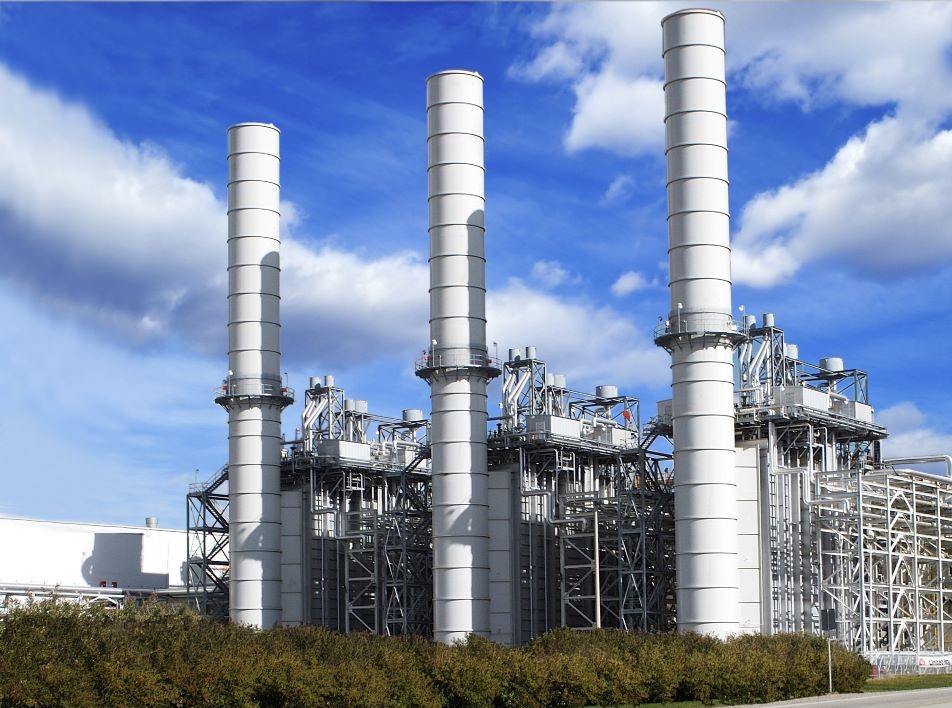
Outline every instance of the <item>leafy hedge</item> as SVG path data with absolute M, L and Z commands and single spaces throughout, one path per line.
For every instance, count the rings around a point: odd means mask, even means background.
M 154 604 L 117 611 L 50 602 L 12 610 L 0 624 L 0 706 L 143 706 L 273 706 L 459 707 L 633 705 L 646 701 L 687 700 L 733 703 L 769 701 L 824 693 L 827 683 L 825 639 L 802 635 L 744 636 L 725 642 L 695 635 L 554 631 L 521 648 L 506 648 L 477 638 L 450 648 L 423 639 L 381 638 L 363 634 L 341 635 L 318 628 L 288 628 L 262 632 L 206 619 L 188 610 Z M 856 655 L 834 648 L 834 683 L 839 692 L 862 690 L 870 666 Z

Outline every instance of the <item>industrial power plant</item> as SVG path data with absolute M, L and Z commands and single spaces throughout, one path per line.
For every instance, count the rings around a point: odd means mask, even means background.
M 529 342 L 505 342 L 504 357 L 487 345 L 483 77 L 471 70 L 447 70 L 426 80 L 430 333 L 413 370 L 430 393 L 430 411 L 377 412 L 370 401 L 352 398 L 332 372 L 314 372 L 303 391 L 294 392 L 281 375 L 280 130 L 268 123 L 242 123 L 227 129 L 228 361 L 215 401 L 228 413 L 228 460 L 212 478 L 187 490 L 187 599 L 203 612 L 253 627 L 316 625 L 342 632 L 424 636 L 448 644 L 474 635 L 516 646 L 555 628 L 695 632 L 723 638 L 738 634 L 800 632 L 826 635 L 885 669 L 900 671 L 927 657 L 952 655 L 952 458 L 943 454 L 884 460 L 880 446 L 888 431 L 876 422 L 868 373 L 827 352 L 800 352 L 780 313 L 749 314 L 732 303 L 724 17 L 718 11 L 689 8 L 662 20 L 670 310 L 658 320 L 653 341 L 671 355 L 671 398 L 649 405 L 610 382 L 582 392 Z

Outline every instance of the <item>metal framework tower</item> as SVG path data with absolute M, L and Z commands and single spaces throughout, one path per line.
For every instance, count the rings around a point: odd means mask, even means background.
M 300 541 L 306 549 L 307 622 L 345 631 L 364 631 L 389 635 L 406 634 L 429 635 L 431 631 L 431 500 L 426 421 L 419 410 L 405 409 L 402 420 L 368 413 L 366 401 L 349 399 L 329 375 L 322 382 L 314 377 L 306 393 L 300 437 L 291 444 L 283 466 L 283 489 L 304 489 L 308 502 L 305 517 L 306 528 Z
M 229 573 L 229 516 L 227 487 L 228 469 L 226 464 L 208 482 L 191 485 L 187 497 L 187 550 L 188 556 L 187 581 L 187 593 L 191 602 L 201 612 L 217 618 L 228 617 Z
M 584 630 L 600 627 L 661 630 L 671 628 L 674 614 L 673 579 L 673 510 L 670 474 L 663 470 L 662 463 L 670 464 L 670 456 L 648 450 L 652 439 L 641 437 L 638 399 L 618 394 L 616 386 L 598 386 L 595 395 L 569 389 L 563 375 L 549 373 L 533 347 L 510 351 L 509 361 L 503 365 L 502 416 L 489 440 L 491 494 L 497 494 L 491 536 L 495 578 L 503 577 L 507 564 L 512 563 L 513 599 L 493 593 L 494 639 L 519 644 L 560 625 Z

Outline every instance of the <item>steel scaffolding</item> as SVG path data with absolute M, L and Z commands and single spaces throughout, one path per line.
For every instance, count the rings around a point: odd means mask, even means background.
M 524 352 L 512 352 L 504 366 L 502 413 L 489 440 L 490 470 L 516 466 L 519 517 L 517 532 L 519 580 L 515 643 L 524 642 L 558 625 L 587 630 L 597 627 L 662 630 L 672 628 L 674 615 L 672 494 L 670 475 L 660 465 L 671 457 L 647 450 L 656 437 L 641 436 L 637 398 L 619 396 L 614 386 L 599 386 L 594 396 L 567 388 L 564 376 L 546 373 L 545 362 L 537 358 L 532 347 Z
M 856 473 L 823 475 L 821 486 L 823 495 L 843 500 L 840 509 L 830 510 L 819 517 L 819 533 L 821 546 L 822 590 L 836 612 L 837 635 L 851 647 L 868 654 L 879 652 L 943 652 L 952 647 L 952 513 L 947 509 L 952 492 L 952 480 L 891 468 L 866 470 Z
M 849 648 L 860 651 L 885 668 L 915 668 L 919 656 L 945 652 L 952 642 L 952 514 L 947 511 L 952 494 L 952 479 L 896 467 L 881 459 L 879 445 L 887 431 L 873 422 L 866 373 L 843 368 L 840 360 L 826 359 L 818 366 L 798 360 L 796 350 L 784 345 L 783 332 L 771 324 L 758 328 L 747 320 L 748 341 L 740 349 L 737 406 L 738 447 L 756 446 L 760 451 L 760 509 L 764 521 L 762 540 L 764 602 L 768 603 L 764 632 L 830 630 L 835 638 Z
M 187 594 L 190 602 L 201 612 L 215 617 L 224 618 L 228 616 L 229 571 L 228 480 L 228 465 L 221 468 L 208 482 L 191 485 L 186 499 L 187 511 Z
M 328 376 L 322 384 L 313 382 L 306 394 L 300 437 L 290 444 L 282 473 L 284 488 L 308 487 L 310 527 L 304 540 L 310 561 L 307 582 L 309 597 L 309 622 L 344 631 L 363 631 L 381 634 L 429 634 L 432 575 L 430 493 L 426 421 L 418 411 L 405 411 L 404 421 L 368 413 L 365 401 L 350 401 Z

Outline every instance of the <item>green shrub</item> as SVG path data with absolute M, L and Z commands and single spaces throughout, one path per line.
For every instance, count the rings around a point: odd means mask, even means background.
M 503 647 L 475 637 L 450 647 L 419 638 L 384 638 L 362 634 L 342 635 L 316 627 L 281 628 L 263 632 L 206 619 L 186 609 L 152 603 L 119 611 L 50 602 L 12 609 L 0 623 L 0 706 L 63 706 L 82 708 L 106 705 L 181 708 L 195 706 L 288 708 L 347 706 L 402 708 L 533 708 L 628 705 L 675 700 L 730 703 L 763 702 L 821 694 L 827 691 L 827 646 L 824 638 L 804 635 L 742 636 L 725 641 L 692 634 L 651 634 L 604 630 L 589 632 L 555 630 L 520 648 Z M 862 690 L 870 667 L 861 657 L 834 646 L 834 688 L 842 693 Z

